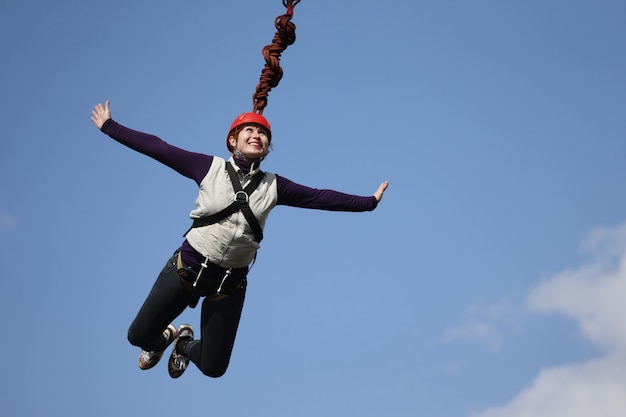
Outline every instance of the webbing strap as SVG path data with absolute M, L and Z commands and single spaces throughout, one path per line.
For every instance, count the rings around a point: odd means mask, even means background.
M 248 185 L 243 190 L 237 174 L 231 163 L 226 163 L 227 169 L 232 185 L 235 191 L 236 199 L 234 203 L 243 214 L 251 228 L 255 236 L 255 239 L 259 244 L 263 238 L 263 232 L 261 227 L 250 207 L 248 202 L 250 194 L 257 188 L 264 175 L 264 173 L 260 171 L 255 174 Z
M 263 234 L 262 229 L 259 223 L 251 209 L 248 202 L 250 194 L 258 187 L 264 175 L 262 171 L 257 172 L 253 177 L 248 185 L 244 188 L 242 187 L 236 172 L 231 163 L 227 161 L 226 168 L 235 193 L 235 201 L 219 212 L 202 218 L 194 219 L 192 226 L 185 234 L 185 235 L 193 228 L 210 225 L 218 222 L 233 214 L 240 210 L 243 214 L 251 228 L 254 234 L 256 242 L 260 243 L 263 238 Z

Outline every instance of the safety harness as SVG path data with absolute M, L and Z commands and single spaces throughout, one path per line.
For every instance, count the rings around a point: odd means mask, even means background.
M 258 186 L 264 175 L 264 171 L 258 171 L 252 178 L 248 185 L 244 188 L 242 187 L 237 174 L 231 163 L 227 161 L 226 169 L 235 192 L 235 200 L 227 207 L 217 213 L 207 216 L 195 219 L 190 229 L 185 234 L 185 235 L 193 228 L 210 225 L 218 222 L 239 211 L 242 212 L 253 232 L 256 242 L 260 243 L 263 238 L 263 232 L 259 223 L 249 205 L 249 197 Z

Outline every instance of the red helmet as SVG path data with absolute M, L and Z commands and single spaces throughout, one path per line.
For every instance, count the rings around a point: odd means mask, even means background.
M 271 128 L 270 124 L 265 117 L 259 114 L 252 112 L 248 112 L 240 115 L 234 120 L 230 127 L 226 142 L 228 150 L 232 153 L 233 149 L 229 142 L 230 133 L 236 128 L 242 125 L 248 124 L 252 123 L 260 125 L 266 128 L 268 133 L 268 138 L 271 142 Z

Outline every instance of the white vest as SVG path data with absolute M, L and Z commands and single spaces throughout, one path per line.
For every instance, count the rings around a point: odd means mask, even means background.
M 235 268 L 247 266 L 252 262 L 260 245 L 255 241 L 253 232 L 240 210 L 228 217 L 212 225 L 193 228 L 187 233 L 186 238 L 190 245 L 213 263 L 226 268 Z M 209 170 L 201 183 L 194 210 L 189 214 L 192 219 L 200 218 L 217 213 L 232 203 L 235 199 L 235 194 L 226 169 L 226 163 L 231 163 L 235 167 L 244 188 L 249 182 L 251 178 L 258 170 L 251 171 L 248 175 L 244 176 L 231 157 L 228 162 L 221 158 L 214 156 Z M 263 229 L 270 210 L 276 206 L 278 198 L 276 176 L 266 172 L 258 187 L 249 197 L 249 206 Z

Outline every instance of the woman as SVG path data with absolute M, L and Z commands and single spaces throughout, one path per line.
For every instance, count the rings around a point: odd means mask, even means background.
M 128 331 L 129 343 L 142 349 L 139 358 L 139 368 L 149 369 L 156 365 L 169 345 L 174 341 L 174 347 L 168 363 L 170 377 L 177 378 L 184 372 L 191 360 L 206 376 L 221 377 L 228 367 L 245 298 L 248 268 L 255 258 L 263 233 L 263 227 L 271 209 L 278 205 L 327 210 L 359 212 L 374 210 L 388 186 L 388 181 L 383 182 L 372 196 L 365 197 L 345 194 L 330 190 L 320 190 L 302 186 L 278 175 L 260 171 L 260 163 L 268 154 L 271 141 L 271 126 L 262 115 L 255 113 L 243 113 L 232 124 L 225 143 L 231 155 L 228 161 L 221 158 L 187 151 L 168 144 L 155 136 L 129 129 L 112 120 L 109 100 L 104 106 L 100 103 L 93 108 L 91 120 L 101 131 L 117 141 L 168 166 L 184 176 L 194 180 L 199 187 L 195 208 L 190 214 L 193 224 L 181 246 L 167 262 Z M 195 307 L 200 298 L 204 298 L 201 309 L 201 339 L 195 340 L 192 326 L 184 324 L 177 329 L 170 323 L 188 307 Z

